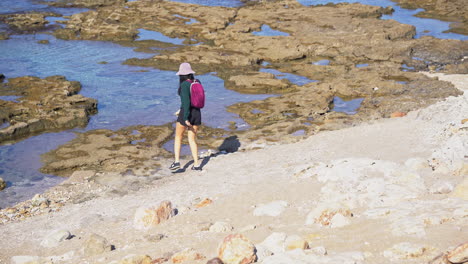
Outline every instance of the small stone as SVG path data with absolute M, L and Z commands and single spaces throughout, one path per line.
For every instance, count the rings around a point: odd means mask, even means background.
M 105 238 L 99 235 L 95 234 L 91 234 L 88 239 L 84 242 L 84 246 L 83 251 L 86 256 L 91 256 L 101 254 L 112 250 L 112 247 Z
M 218 248 L 218 257 L 226 264 L 247 264 L 255 262 L 257 258 L 256 253 L 256 249 L 253 243 L 241 234 L 232 234 L 225 237 L 223 241 Z
M 192 261 L 205 259 L 205 256 L 202 255 L 196 252 L 194 249 L 189 248 L 175 254 L 171 257 L 171 261 L 174 263 L 181 263 L 188 262 Z
M 194 206 L 197 208 L 201 208 L 206 206 L 214 202 L 211 199 L 207 198 L 205 198 L 205 199 Z
M 230 224 L 223 222 L 217 222 L 210 226 L 209 231 L 211 232 L 215 232 L 219 233 L 228 232 L 232 230 L 233 230 L 233 228 Z
M 309 245 L 307 241 L 303 239 L 298 236 L 288 236 L 285 242 L 285 250 L 292 250 L 299 249 L 304 250 L 309 248 Z
M 389 116 L 392 118 L 396 118 L 406 116 L 406 113 L 397 111 L 398 112 L 394 112 Z
M 139 229 L 146 229 L 157 225 L 163 221 L 169 219 L 172 215 L 172 205 L 170 201 L 163 201 L 158 208 L 154 207 L 147 208 L 143 207 L 138 208 L 135 214 L 134 219 L 134 228 Z
M 340 213 L 336 213 L 332 218 L 330 222 L 330 227 L 333 228 L 338 228 L 346 226 L 350 224 L 350 220 L 344 216 Z
M 66 230 L 59 230 L 51 233 L 41 242 L 41 246 L 50 248 L 55 247 L 57 247 L 60 243 L 61 242 L 70 238 L 71 236 L 70 232 Z
M 407 242 L 405 242 L 394 245 L 391 249 L 384 251 L 384 257 L 389 258 L 403 259 L 416 258 L 421 257 L 427 250 L 427 248 L 423 246 L 418 245 L 414 245 Z
M 464 124 L 468 122 L 468 118 L 464 119 L 461 121 L 461 124 Z
M 449 182 L 437 182 L 432 186 L 430 187 L 429 192 L 433 194 L 447 194 L 453 191 L 454 190 L 454 186 Z
M 453 250 L 448 253 L 447 256 L 448 260 L 453 263 L 463 263 L 468 262 L 468 242 L 465 243 L 458 246 Z
M 127 256 L 118 263 L 121 264 L 152 264 L 154 263 L 152 259 L 152 258 L 147 255 L 139 255 L 141 256 L 134 255 L 131 255 Z
M 40 206 L 45 203 L 46 204 L 48 205 L 49 203 L 49 201 L 41 195 L 40 194 L 36 194 L 32 199 L 31 201 L 31 205 L 35 207 L 38 206 Z
M 0 179 L 0 191 L 5 189 L 7 185 L 5 181 L 1 178 Z
M 222 260 L 218 258 L 212 258 L 214 259 L 210 259 L 206 264 L 224 264 Z
M 287 234 L 283 233 L 274 232 L 264 239 L 258 246 L 260 249 L 260 247 L 266 249 L 274 254 L 276 254 L 284 252 L 285 244 L 286 238 L 287 240 Z
M 43 44 L 49 44 L 50 43 L 49 40 L 40 40 L 36 43 Z
M 325 247 L 321 246 L 317 247 L 315 247 L 310 249 L 310 253 L 311 252 L 317 255 L 323 256 L 327 255 L 327 251 Z
M 145 235 L 144 237 L 147 241 L 152 242 L 158 242 L 162 240 L 165 236 L 162 234 L 147 234 L 149 235 Z
M 261 204 L 253 211 L 254 216 L 270 216 L 275 217 L 280 215 L 285 209 L 288 205 L 289 204 L 285 201 L 273 201 L 273 202 L 266 204 Z

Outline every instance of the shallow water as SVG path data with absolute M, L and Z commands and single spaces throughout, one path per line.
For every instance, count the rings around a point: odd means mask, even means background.
M 261 71 L 259 72 L 265 72 L 274 74 L 277 79 L 286 79 L 290 81 L 292 83 L 298 85 L 304 85 L 308 83 L 314 82 L 318 82 L 318 80 L 312 80 L 306 77 L 289 73 L 285 73 L 274 69 L 269 69 L 263 68 L 259 70 Z
M 347 114 L 352 115 L 357 113 L 357 110 L 360 106 L 364 99 L 365 98 L 360 98 L 348 100 L 345 100 L 337 96 L 335 96 L 333 102 L 334 107 L 331 111 L 338 112 L 342 112 Z
M 444 39 L 451 39 L 468 40 L 468 36 L 452 33 L 442 33 L 447 30 L 450 29 L 449 22 L 442 21 L 434 19 L 421 18 L 413 16 L 424 10 L 422 9 L 410 10 L 399 7 L 397 4 L 389 0 L 296 0 L 300 3 L 307 6 L 314 5 L 323 5 L 329 3 L 358 3 L 377 6 L 386 7 L 390 6 L 394 8 L 395 11 L 390 15 L 386 15 L 382 16 L 382 19 L 392 19 L 404 24 L 409 24 L 415 26 L 417 34 L 416 34 L 415 38 L 419 38 L 426 35 Z
M 79 81 L 83 86 L 81 94 L 98 100 L 98 114 L 91 117 L 89 125 L 84 129 L 76 129 L 59 133 L 48 133 L 26 139 L 13 145 L 0 146 L 0 176 L 7 181 L 9 187 L 0 193 L 0 207 L 4 207 L 29 198 L 62 181 L 62 178 L 47 175 L 37 172 L 41 166 L 40 155 L 53 149 L 75 137 L 72 131 L 83 131 L 100 128 L 115 129 L 132 125 L 158 125 L 175 121 L 173 114 L 179 107 L 179 100 L 176 94 L 177 82 L 175 71 L 162 71 L 158 69 L 121 65 L 127 58 L 148 58 L 149 54 L 135 52 L 130 48 L 107 42 L 93 41 L 63 41 L 46 34 L 13 36 L 8 40 L 0 41 L 0 72 L 9 78 L 27 75 L 42 77 L 54 75 L 63 75 L 69 80 Z M 225 107 L 236 102 L 244 102 L 263 99 L 272 95 L 244 95 L 224 88 L 224 81 L 216 76 L 216 72 L 198 76 L 206 88 L 207 105 L 203 110 L 203 123 L 213 127 L 228 128 L 230 121 L 235 121 L 240 130 L 249 127 L 236 115 L 226 112 Z M 405 10 L 386 0 L 364 0 L 360 3 L 394 7 L 396 11 L 392 16 L 384 16 L 383 19 L 394 19 L 404 23 L 416 25 L 418 33 L 417 37 L 427 34 L 442 38 L 468 39 L 465 35 L 440 33 L 448 28 L 448 22 L 412 17 L 418 10 Z M 52 11 L 66 16 L 88 10 L 77 8 L 55 8 L 40 4 L 32 0 L 1 0 L 0 5 L 0 14 L 31 11 Z M 237 7 L 242 6 L 242 2 L 235 0 L 177 0 L 181 2 L 213 6 Z M 334 101 L 336 111 L 354 114 L 363 99 L 345 101 L 338 97 Z M 269 69 L 262 69 L 262 71 L 274 73 L 277 78 L 286 78 L 296 84 L 301 85 L 315 81 L 304 77 Z M 152 39 L 177 44 L 182 44 L 179 39 L 170 39 L 158 32 L 154 33 L 141 29 L 139 40 Z M 328 1 L 298 0 L 305 5 L 327 3 Z M 261 34 L 281 34 L 269 28 L 263 26 Z M 51 25 L 65 18 L 47 17 Z M 172 149 L 172 141 L 163 145 L 168 151 Z M 48 39 L 50 44 L 37 44 L 42 39 Z M 328 65 L 329 61 L 320 61 L 315 65 Z M 16 100 L 14 96 L 0 99 Z M 188 23 L 198 23 L 193 18 Z M 190 154 L 186 147 L 183 152 Z M 297 135 L 302 135 L 302 131 L 297 131 Z M 263 66 L 270 65 L 266 61 Z
M 289 36 L 290 34 L 288 33 L 272 29 L 270 26 L 264 24 L 264 25 L 261 26 L 261 30 L 252 32 L 253 35 L 260 36 Z
M 108 42 L 94 41 L 65 41 L 46 34 L 12 36 L 7 40 L 0 41 L 0 72 L 8 78 L 30 75 L 43 78 L 54 75 L 63 75 L 69 80 L 79 81 L 82 85 L 81 94 L 98 100 L 98 114 L 91 117 L 89 124 L 85 129 L 75 129 L 76 132 L 100 128 L 117 129 L 132 125 L 161 125 L 175 120 L 174 112 L 180 107 L 180 100 L 177 95 L 178 80 L 175 71 L 163 71 L 158 69 L 121 65 L 128 58 L 145 58 L 152 56 L 145 53 L 136 53 L 133 49 Z M 67 132 L 37 136 L 10 146 L 0 146 L 0 177 L 9 182 L 10 187 L 0 193 L 0 208 L 31 197 L 35 193 L 40 192 L 57 183 L 59 179 L 39 173 L 40 164 L 39 155 L 51 150 L 73 138 L 74 134 Z M 207 103 L 203 111 L 203 121 L 205 125 L 228 129 L 230 120 L 235 122 L 242 128 L 246 123 L 235 114 L 226 112 L 226 107 L 237 102 L 246 102 L 265 98 L 271 95 L 246 95 L 225 89 L 223 80 L 214 73 L 197 76 L 205 86 Z M 28 153 L 29 159 L 35 159 L 33 167 L 23 163 L 26 148 L 37 149 Z M 38 40 L 49 39 L 49 44 L 37 44 Z M 44 180 L 31 181 L 27 179 L 39 178 Z M 3 99 L 15 100 L 15 96 Z

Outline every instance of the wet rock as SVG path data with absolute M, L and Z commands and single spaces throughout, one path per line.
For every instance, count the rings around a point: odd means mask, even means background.
M 275 217 L 280 215 L 286 208 L 289 204 L 285 201 L 274 201 L 267 204 L 261 204 L 257 206 L 253 213 L 254 216 L 271 216 Z
M 0 179 L 0 191 L 5 189 L 7 185 L 5 181 L 1 178 Z
M 43 29 L 48 22 L 45 18 L 47 16 L 54 15 L 54 13 L 27 13 L 25 14 L 0 15 L 0 20 L 2 20 L 16 30 L 21 31 L 33 31 Z
M 38 43 L 41 44 L 49 44 L 50 43 L 49 40 L 39 40 Z
M 41 246 L 50 248 L 55 247 L 56 247 L 63 241 L 71 238 L 71 235 L 69 231 L 65 230 L 56 230 L 58 231 L 54 231 L 46 236 L 41 243 Z
M 230 224 L 229 224 L 225 222 L 215 222 L 214 224 L 210 226 L 209 231 L 212 232 L 221 233 L 228 232 L 234 229 L 233 228 Z
M 14 95 L 21 96 L 16 102 L 8 101 L 0 101 L 0 120 L 5 120 L 10 123 L 10 126 L 0 129 L 0 142 L 8 140 L 13 140 L 23 138 L 33 134 L 60 129 L 67 129 L 79 126 L 83 126 L 87 124 L 89 115 L 94 114 L 97 110 L 97 101 L 78 94 L 82 86 L 76 81 L 68 81 L 62 76 L 54 76 L 43 79 L 28 76 L 8 79 L 8 83 L 0 83 L 1 95 L 8 90 L 8 95 Z
M 451 263 L 464 263 L 468 262 L 468 242 L 458 246 L 454 249 L 449 252 L 448 251 L 447 258 Z
M 85 241 L 83 247 L 83 251 L 84 255 L 88 256 L 92 256 L 101 254 L 112 250 L 112 247 L 107 240 L 107 239 L 99 235 L 95 234 L 91 234 Z
M 155 226 L 164 221 L 168 219 L 172 216 L 172 205 L 170 201 L 164 201 L 157 207 L 141 207 L 137 209 L 134 218 L 133 224 L 135 229 L 147 229 L 151 227 Z
M 95 8 L 109 6 L 117 5 L 121 5 L 125 3 L 127 1 L 123 0 L 60 0 L 58 1 L 48 2 L 44 3 L 50 5 L 48 6 L 63 7 L 72 7 L 91 8 Z
M 223 242 L 219 245 L 218 250 L 218 257 L 226 264 L 246 264 L 255 262 L 257 258 L 255 246 L 250 242 L 247 238 L 240 234 L 233 234 L 224 238 Z
M 206 257 L 197 252 L 193 249 L 187 248 L 189 249 L 186 249 L 173 255 L 171 258 L 172 263 L 189 263 L 197 260 L 201 260 L 206 258 Z

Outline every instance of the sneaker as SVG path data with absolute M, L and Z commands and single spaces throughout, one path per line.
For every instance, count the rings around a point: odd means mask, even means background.
M 180 162 L 174 162 L 170 165 L 169 169 L 174 170 L 176 170 L 180 168 Z
M 202 169 L 201 165 L 197 165 L 199 166 L 193 166 L 192 165 L 191 170 L 199 171 L 202 171 Z

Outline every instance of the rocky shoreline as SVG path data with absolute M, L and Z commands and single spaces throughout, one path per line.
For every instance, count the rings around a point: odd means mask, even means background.
M 85 171 L 76 172 L 62 184 L 18 207 L 1 211 L 0 240 L 2 247 L 0 260 L 13 263 L 250 263 L 406 263 L 465 263 L 468 256 L 465 234 L 467 227 L 467 187 L 468 163 L 466 156 L 468 133 L 466 116 L 468 105 L 466 75 L 437 75 L 465 90 L 464 95 L 448 98 L 423 109 L 409 112 L 405 117 L 379 120 L 340 130 L 322 132 L 296 143 L 261 147 L 255 150 L 205 157 L 207 164 L 203 173 L 190 172 L 171 174 L 166 168 L 149 176 Z

